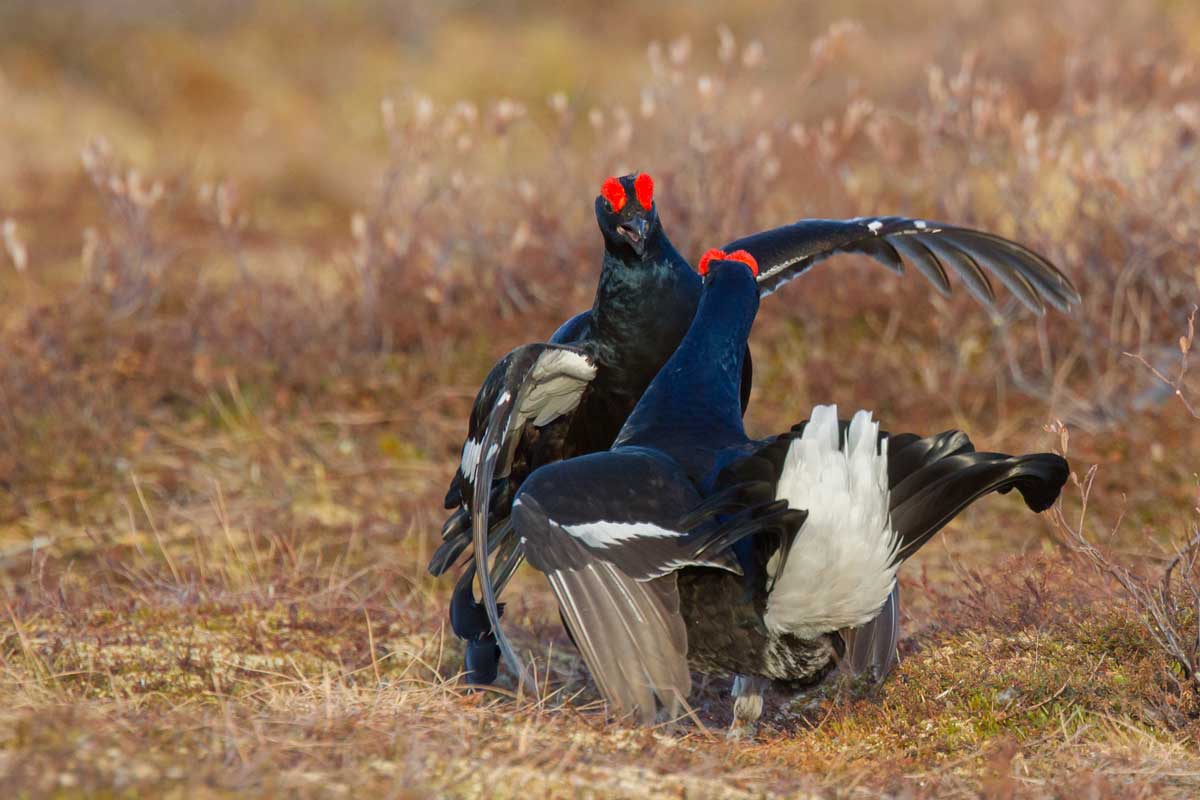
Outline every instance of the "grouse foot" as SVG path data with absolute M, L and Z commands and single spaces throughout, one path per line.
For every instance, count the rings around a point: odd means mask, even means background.
M 734 720 L 726 736 L 730 740 L 744 740 L 753 738 L 757 730 L 758 722 L 763 711 L 764 699 L 763 695 L 770 681 L 764 677 L 736 675 L 731 692 L 734 698 Z
M 498 673 L 500 650 L 483 606 L 475 599 L 473 590 L 474 566 L 465 571 L 454 591 L 450 608 L 451 625 L 457 637 L 466 640 L 465 667 L 465 679 L 468 684 L 483 685 L 494 683 Z M 497 609 L 503 614 L 503 603 Z

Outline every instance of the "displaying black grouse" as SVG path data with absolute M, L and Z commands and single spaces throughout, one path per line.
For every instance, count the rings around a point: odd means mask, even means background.
M 547 345 L 531 345 L 512 352 L 491 370 L 475 401 L 460 464 L 446 497 L 446 507 L 456 509 L 443 528 L 443 542 L 428 566 L 436 576 L 450 567 L 471 541 L 472 509 L 490 508 L 479 524 L 487 524 L 501 556 L 511 558 L 508 517 L 512 496 L 523 480 L 538 466 L 576 455 L 607 449 L 650 381 L 675 350 L 690 323 L 700 296 L 701 279 L 671 244 L 659 220 L 650 176 L 642 174 L 606 179 L 594 205 L 606 247 L 594 306 L 561 326 Z M 941 293 L 949 292 L 947 267 L 958 275 L 972 293 L 991 306 L 997 299 L 987 273 L 992 274 L 1029 308 L 1041 314 L 1047 303 L 1064 310 L 1079 299 L 1069 281 L 1046 259 L 1011 241 L 983 232 L 915 219 L 883 217 L 846 220 L 805 220 L 736 240 L 723 249 L 748 251 L 762 267 L 757 283 L 763 297 L 831 255 L 850 252 L 869 255 L 900 273 L 906 260 L 929 278 Z M 457 584 L 450 608 L 455 633 L 467 640 L 468 680 L 489 683 L 496 674 L 496 646 L 472 590 L 475 573 L 469 566 Z M 501 399 L 522 396 L 531 408 L 520 413 L 492 473 L 485 474 L 481 485 L 472 484 L 473 467 L 479 460 L 486 425 Z M 565 363 L 561 348 L 569 345 L 586 358 L 570 385 L 542 386 L 554 363 Z M 895 606 L 889 606 L 880 631 L 870 631 L 867 640 L 882 637 L 883 643 L 857 649 L 860 654 L 891 652 L 895 636 Z M 741 407 L 748 401 L 751 367 L 747 351 L 739 384 Z M 861 664 L 885 674 L 888 665 L 869 659 Z M 498 590 L 510 572 L 497 574 Z M 573 402 L 560 402 L 557 393 L 564 392 Z
M 760 290 L 754 258 L 744 251 L 701 261 L 704 287 L 694 320 L 680 346 L 651 383 L 622 428 L 612 448 L 541 467 L 525 479 L 512 504 L 513 558 L 523 554 L 548 578 L 567 625 L 598 686 L 613 709 L 652 724 L 658 704 L 674 716 L 690 691 L 690 670 L 736 673 L 735 730 L 752 725 L 762 708 L 762 691 L 768 681 L 815 682 L 831 670 L 847 644 L 839 631 L 861 625 L 876 616 L 891 593 L 899 565 L 972 501 L 990 492 L 1017 489 L 1034 512 L 1054 503 L 1069 473 L 1066 461 L 1053 453 L 1019 456 L 975 452 L 967 436 L 955 430 L 924 439 L 911 434 L 889 437 L 865 410 L 840 423 L 835 406 L 816 407 L 810 419 L 785 434 L 760 441 L 749 440 L 742 427 L 740 388 L 747 338 L 758 307 Z M 545 367 L 536 386 L 545 389 L 563 381 L 558 403 L 579 395 L 578 378 L 597 367 L 582 351 L 551 346 L 537 358 Z M 511 435 L 519 404 L 501 401 L 490 423 Z M 483 440 L 488 450 L 474 469 L 477 480 L 501 454 L 505 437 Z M 496 617 L 495 623 L 507 658 L 514 661 Z M 483 581 L 486 603 L 495 602 L 487 580 Z

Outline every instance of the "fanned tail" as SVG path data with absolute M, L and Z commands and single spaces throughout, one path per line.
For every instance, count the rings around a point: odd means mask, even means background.
M 807 638 L 845 627 L 861 625 L 874 618 L 891 593 L 898 562 L 895 557 L 899 542 L 888 516 L 888 442 L 879 436 L 879 426 L 865 410 L 856 414 L 842 436 L 836 406 L 816 406 L 808 425 L 789 441 L 777 484 L 777 497 L 793 508 L 808 510 L 808 517 L 800 533 L 778 565 L 768 565 L 768 574 L 776 579 L 767 601 L 766 624 L 769 630 Z
M 940 529 L 974 501 L 993 491 L 1005 493 L 1017 488 L 1029 508 L 1039 513 L 1054 504 L 1069 474 L 1068 463 L 1060 456 L 1045 453 L 1021 456 L 976 452 L 967 435 L 954 430 L 923 438 L 910 433 L 890 437 L 888 465 L 890 519 L 900 543 L 895 557 L 898 562 L 908 559 Z M 899 593 L 897 585 L 879 615 L 866 625 L 840 631 L 846 647 L 844 664 L 853 674 L 865 674 L 880 682 L 894 667 L 899 628 Z
M 1039 512 L 1049 508 L 1058 497 L 1069 474 L 1069 465 L 1063 457 L 1049 453 L 1014 456 L 1005 454 L 967 451 L 961 447 L 929 447 L 907 475 L 898 475 L 891 491 L 891 521 L 901 543 L 896 557 L 899 562 L 908 559 L 936 533 L 970 504 L 989 493 L 1018 490 L 1031 510 Z M 922 447 L 933 439 L 945 441 L 953 437 L 966 438 L 956 431 L 911 443 L 909 447 Z

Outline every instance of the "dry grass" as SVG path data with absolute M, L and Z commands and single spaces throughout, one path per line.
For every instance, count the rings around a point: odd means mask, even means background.
M 1197 447 L 1195 371 L 1163 389 L 1152 369 L 1174 381 L 1187 314 L 1200 297 L 1200 15 L 1189 4 L 855 2 L 782 9 L 750 1 L 722 11 L 572 3 L 549 10 L 517 1 L 505 13 L 377 2 L 249 3 L 16 3 L 0 7 L 0 660 L 0 795 L 681 796 L 1192 797 L 1200 786 L 1197 691 L 1144 623 L 1146 610 L 1005 497 L 970 512 L 905 570 L 906 629 L 901 670 L 877 694 L 835 684 L 796 699 L 778 695 L 756 742 L 730 747 L 719 735 L 730 714 L 719 678 L 703 684 L 695 699 L 707 730 L 639 731 L 606 720 L 536 575 L 520 576 L 508 599 L 519 643 L 543 655 L 539 697 L 465 693 L 454 678 L 462 653 L 443 622 L 448 586 L 423 574 L 440 522 L 439 504 L 477 382 L 496 357 L 590 303 L 599 251 L 590 202 L 603 176 L 639 168 L 655 174 L 663 218 L 685 255 L 796 217 L 904 213 L 989 228 L 1027 242 L 1066 268 L 1086 297 L 1078 315 L 1034 320 L 1013 306 L 991 319 L 965 295 L 932 299 L 920 277 L 898 278 L 854 260 L 830 263 L 768 301 L 755 333 L 754 431 L 790 425 L 817 401 L 876 408 L 893 430 L 964 427 L 980 445 L 1020 451 L 1056 447 L 1065 422 L 1078 474 L 1097 464 L 1080 535 L 1138 585 L 1150 586 L 1197 517 Z M 1175 597 L 1172 624 L 1194 632 L 1194 613 Z M 1077 520 L 1081 492 L 1070 489 L 1063 512 Z

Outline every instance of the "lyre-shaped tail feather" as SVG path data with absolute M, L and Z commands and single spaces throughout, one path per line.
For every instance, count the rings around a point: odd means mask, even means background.
M 1055 454 L 1045 453 L 1017 456 L 995 453 L 959 452 L 923 465 L 899 481 L 892 489 L 891 508 L 892 524 L 901 541 L 897 559 L 902 561 L 910 557 L 940 529 L 974 501 L 992 492 L 1007 492 L 1015 488 L 1021 493 L 1028 507 L 1037 512 L 1047 509 L 1055 502 L 1069 474 L 1069 467 L 1065 459 Z

